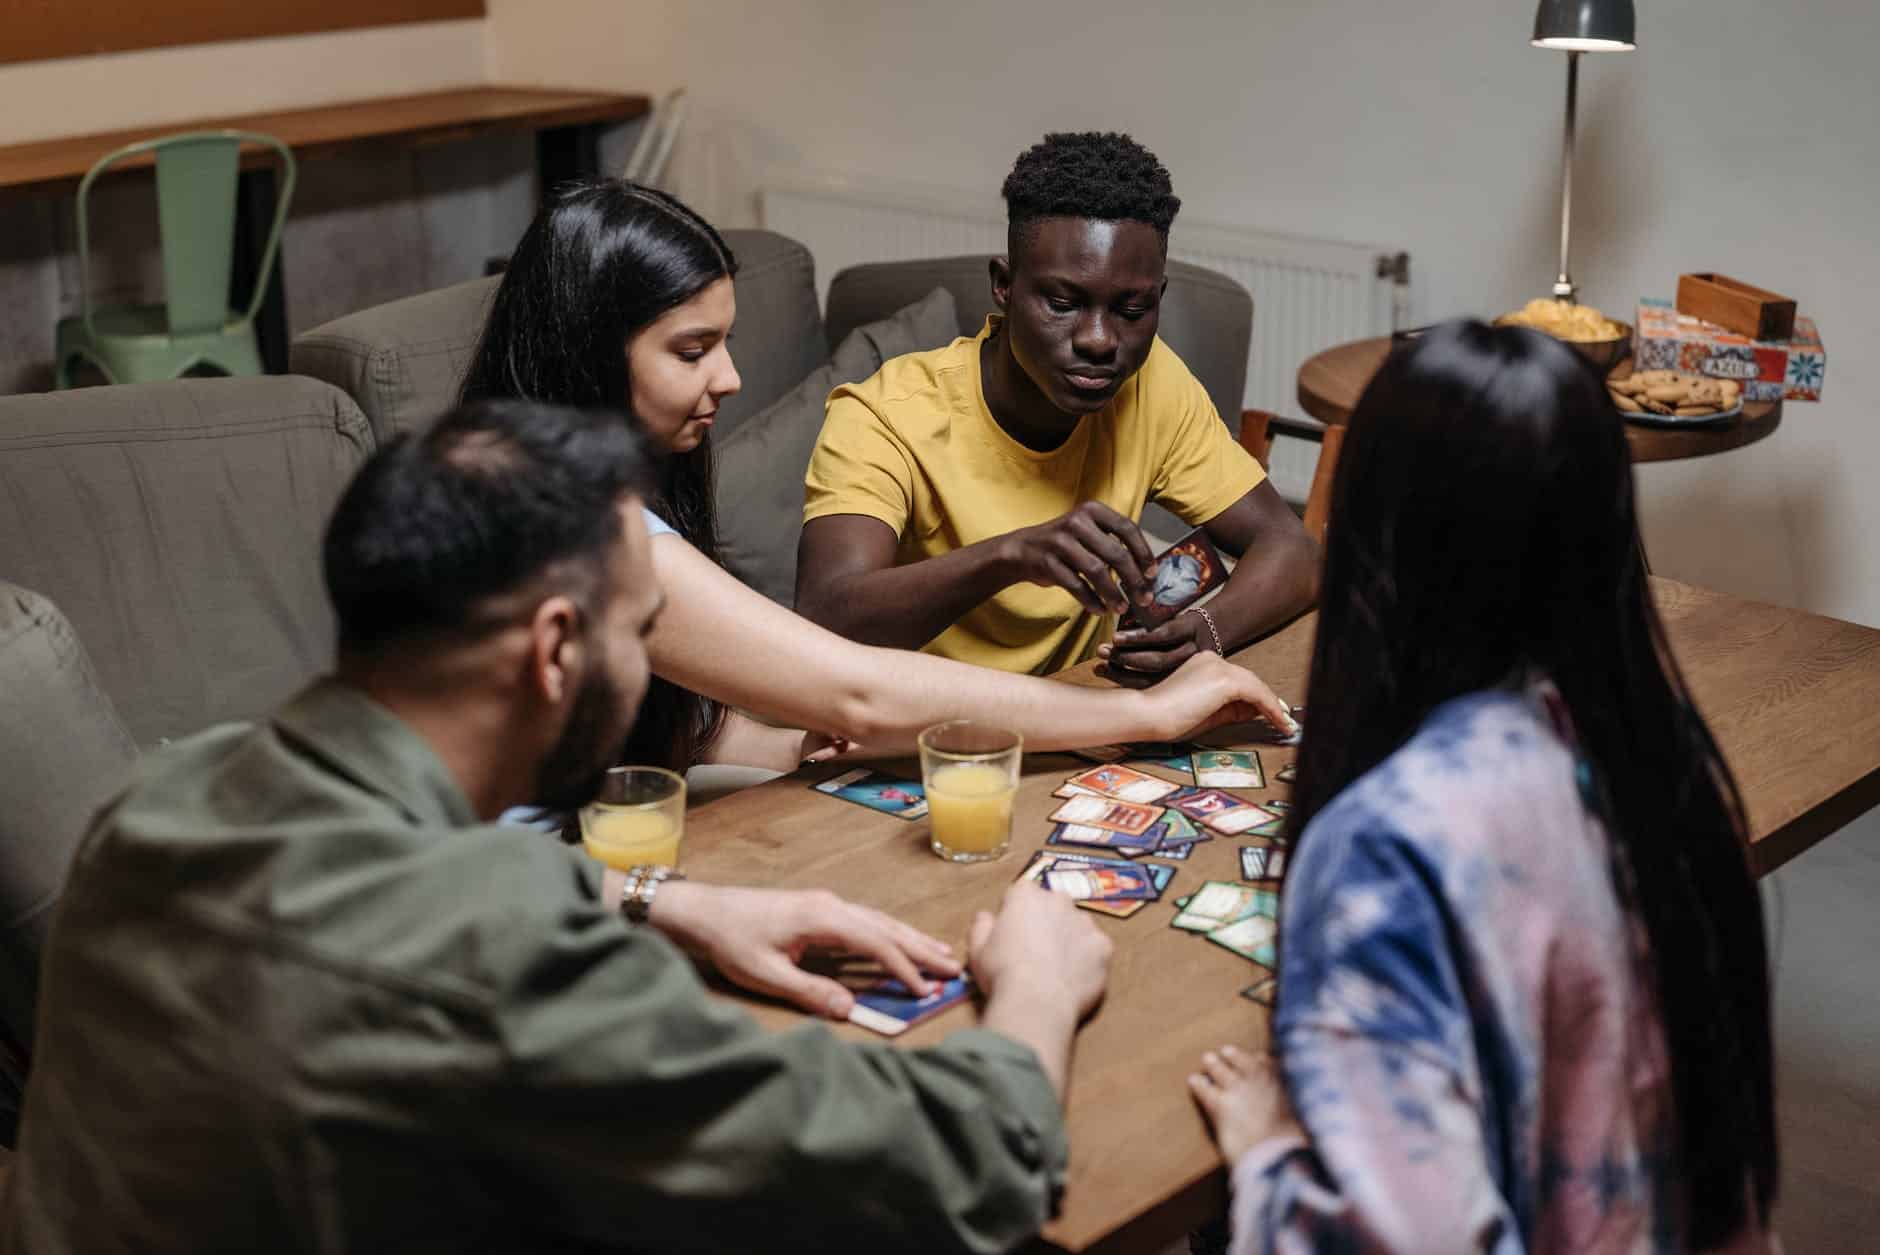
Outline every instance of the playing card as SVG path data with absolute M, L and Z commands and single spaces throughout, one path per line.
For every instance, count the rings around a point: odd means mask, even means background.
M 1241 808 L 1250 805 L 1241 799 L 1214 788 L 1181 788 L 1161 799 L 1161 805 L 1179 811 L 1195 821 L 1205 822 L 1210 816 Z
M 1089 790 L 1107 797 L 1139 804 L 1152 803 L 1177 790 L 1179 786 L 1120 764 L 1107 764 L 1090 768 L 1067 779 L 1066 785 Z
M 1281 815 L 1245 830 L 1242 835 L 1265 837 L 1271 838 L 1280 836 L 1284 831 L 1287 822 L 1285 817 Z
M 1067 866 L 1061 863 L 1044 872 L 1043 883 L 1051 891 L 1065 894 L 1075 900 L 1112 901 L 1122 899 L 1151 899 L 1157 896 L 1153 878 L 1144 867 L 1132 864 L 1117 866 Z
M 1080 908 L 1119 918 L 1129 918 L 1148 905 L 1148 900 L 1110 900 L 1084 899 L 1076 903 Z M 1175 875 L 1175 869 L 1153 864 L 1142 864 L 1142 868 L 1152 876 L 1157 897 Z
M 1192 754 L 1192 770 L 1198 785 L 1204 788 L 1265 788 L 1266 780 L 1258 753 L 1253 751 L 1202 750 Z
M 1259 846 L 1241 846 L 1239 852 L 1242 879 L 1250 881 L 1259 881 L 1268 879 L 1268 848 Z
M 867 768 L 858 768 L 813 785 L 814 790 L 905 820 L 914 820 L 926 816 L 928 809 L 922 784 L 916 780 L 907 780 Z
M 1161 625 L 1227 581 L 1227 572 L 1220 555 L 1204 530 L 1196 528 L 1155 557 L 1144 573 L 1151 589 L 1151 605 L 1133 607 L 1121 617 L 1124 626 L 1150 628 Z
M 851 1023 L 886 1036 L 893 1036 L 965 1000 L 973 990 L 969 976 L 963 976 L 939 983 L 926 997 L 917 997 L 899 980 L 887 980 L 857 993 L 848 1018 Z
M 1052 796 L 1060 798 L 1068 798 L 1080 796 L 1093 797 L 1102 797 L 1103 795 L 1092 790 L 1070 783 L 1068 780 L 1053 790 Z
M 1274 1007 L 1277 994 L 1277 978 L 1269 976 L 1240 991 L 1240 995 L 1270 1009 Z
M 1274 727 L 1268 722 L 1253 737 L 1263 743 L 1284 746 L 1296 746 L 1301 742 L 1303 730 L 1303 707 L 1289 707 L 1293 725 L 1290 731 Z
M 1047 837 L 1047 844 L 1101 847 L 1132 857 L 1155 847 L 1146 843 L 1147 833 L 1139 837 L 1113 830 L 1090 825 L 1062 823 L 1055 826 Z
M 1269 853 L 1267 861 L 1267 872 L 1269 879 L 1277 880 L 1283 877 L 1287 860 L 1287 851 L 1283 848 L 1272 848 Z
M 1165 844 L 1151 851 L 1144 851 L 1152 857 L 1177 861 L 1185 861 L 1189 858 L 1195 843 L 1191 841 L 1171 844 Z
M 1206 938 L 1254 962 L 1270 967 L 1276 962 L 1275 943 L 1278 931 L 1277 920 L 1256 913 L 1205 933 Z
M 1266 825 L 1283 822 L 1283 817 L 1257 804 L 1243 804 L 1235 809 L 1211 815 L 1204 821 L 1207 827 L 1218 833 L 1230 836 L 1246 834 Z
M 1279 898 L 1273 892 L 1227 881 L 1209 881 L 1185 900 L 1176 903 L 1180 911 L 1171 922 L 1173 927 L 1194 932 L 1208 932 L 1250 915 L 1260 915 L 1277 920 Z
M 1091 796 L 1077 796 L 1069 799 L 1048 817 L 1053 823 L 1082 824 L 1111 829 L 1138 838 L 1161 816 L 1162 808 Z

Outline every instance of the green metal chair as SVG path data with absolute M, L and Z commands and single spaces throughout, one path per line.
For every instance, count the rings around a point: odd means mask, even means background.
M 231 375 L 264 373 L 253 326 L 271 271 L 295 185 L 296 164 L 290 150 L 277 139 L 259 133 L 221 130 L 185 133 L 129 145 L 100 159 L 85 175 L 78 188 L 76 208 L 81 315 L 59 320 L 55 338 L 55 387 L 72 387 L 71 368 L 81 360 L 91 363 L 112 383 L 170 379 L 200 368 Z M 166 301 L 162 304 L 94 308 L 90 291 L 89 198 L 92 185 L 109 167 L 154 152 Z M 246 143 L 273 149 L 280 158 L 282 170 L 277 206 L 260 264 L 258 280 L 246 311 L 228 308 L 229 286 L 234 259 L 236 198 L 240 148 Z

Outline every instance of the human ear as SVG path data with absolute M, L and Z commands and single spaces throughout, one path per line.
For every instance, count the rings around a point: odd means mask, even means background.
M 989 261 L 989 276 L 993 300 L 998 309 L 1003 313 L 1008 311 L 1010 292 L 1012 281 L 1012 268 L 1008 258 L 1004 256 L 994 256 Z
M 582 631 L 584 617 L 578 605 L 564 594 L 545 599 L 537 608 L 530 622 L 529 683 L 539 697 L 551 705 L 558 705 L 579 688 L 580 679 L 587 664 L 586 647 Z

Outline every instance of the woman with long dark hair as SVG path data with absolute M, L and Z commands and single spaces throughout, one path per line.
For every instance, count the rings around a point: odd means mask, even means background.
M 1258 716 L 1289 723 L 1285 707 L 1257 677 L 1214 656 L 1197 657 L 1151 692 L 1081 689 L 906 652 L 859 645 L 815 626 L 740 584 L 717 562 L 710 429 L 718 404 L 741 384 L 727 346 L 736 313 L 734 257 L 717 230 L 668 194 L 616 180 L 596 180 L 563 187 L 530 224 L 504 274 L 462 389 L 463 401 L 506 397 L 629 411 L 650 440 L 667 452 L 660 495 L 648 515 L 656 571 L 668 601 L 647 644 L 655 677 L 623 759 L 684 769 L 708 761 L 788 770 L 835 739 L 883 751 L 910 748 L 921 727 L 969 715 L 1014 728 L 1036 749 L 1177 737 L 1201 727 Z M 733 705 L 791 726 L 771 727 L 727 709 Z
M 1289 836 L 1295 847 L 1284 886 L 1273 1065 L 1230 1046 L 1209 1054 L 1190 1083 L 1233 1169 L 1235 1251 L 1329 1249 L 1361 1251 L 1767 1250 L 1777 1182 L 1767 951 L 1739 796 L 1715 743 L 1690 701 L 1650 596 L 1623 424 L 1599 380 L 1566 346 L 1534 331 L 1464 322 L 1440 326 L 1389 359 L 1352 414 L 1334 489 L 1318 630 Z

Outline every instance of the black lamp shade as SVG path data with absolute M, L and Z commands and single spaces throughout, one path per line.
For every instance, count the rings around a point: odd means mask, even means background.
M 1633 0 L 1540 0 L 1537 9 L 1532 42 L 1534 46 L 1574 51 L 1614 51 L 1635 49 L 1635 14 Z

